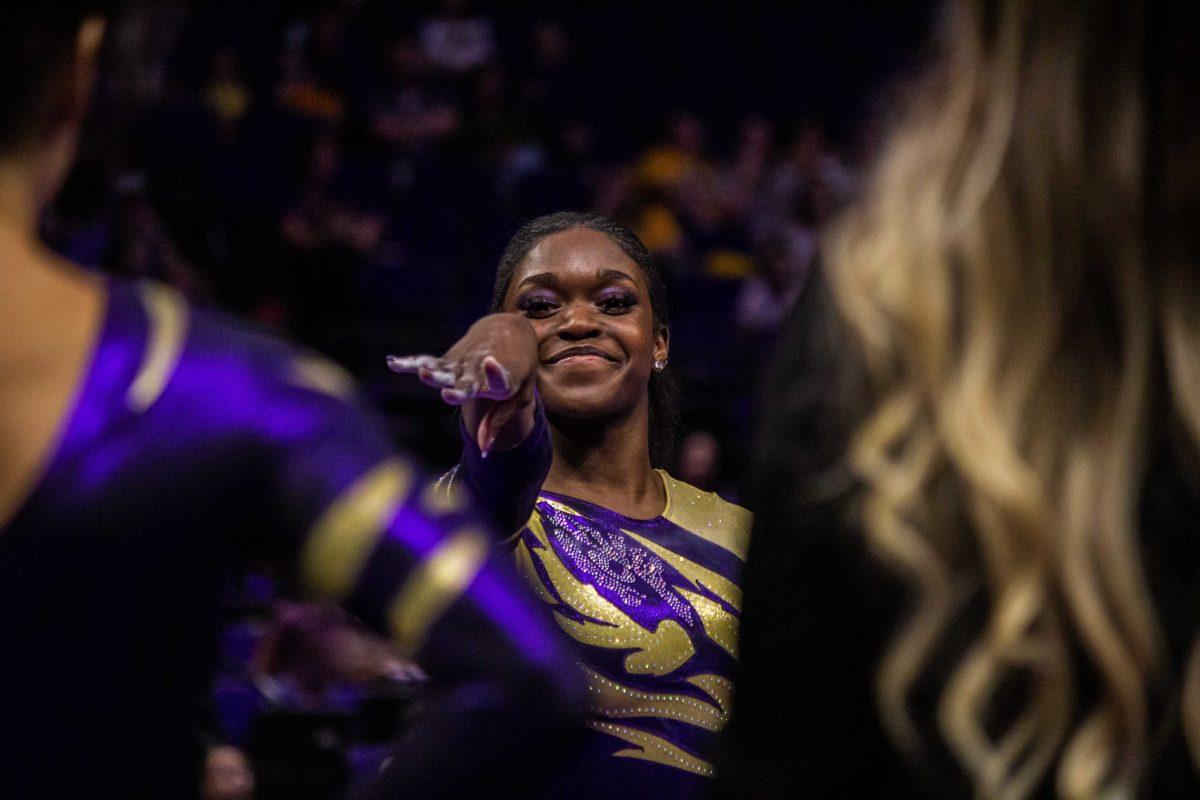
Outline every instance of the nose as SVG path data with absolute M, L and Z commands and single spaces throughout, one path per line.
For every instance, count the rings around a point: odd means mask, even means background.
M 577 341 L 595 337 L 600 334 L 601 329 L 594 315 L 591 311 L 589 303 L 575 303 L 567 306 L 559 316 L 560 324 L 555 333 L 559 338 L 569 341 Z

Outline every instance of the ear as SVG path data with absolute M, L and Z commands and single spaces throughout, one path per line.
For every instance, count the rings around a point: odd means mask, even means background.
M 103 17 L 93 16 L 84 20 L 77 34 L 73 59 L 63 77 L 62 93 L 60 97 L 60 115 L 63 122 L 70 124 L 80 124 L 88 110 L 99 67 L 99 59 L 107 22 Z
M 665 325 L 660 327 L 655 337 L 654 346 L 654 360 L 666 362 L 669 358 L 669 328 Z

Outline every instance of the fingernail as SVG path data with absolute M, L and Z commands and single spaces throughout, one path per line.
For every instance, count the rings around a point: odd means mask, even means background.
M 389 368 L 396 371 L 410 372 L 420 368 L 426 361 L 425 357 L 417 356 L 407 356 L 403 357 L 394 355 L 387 355 L 386 362 Z

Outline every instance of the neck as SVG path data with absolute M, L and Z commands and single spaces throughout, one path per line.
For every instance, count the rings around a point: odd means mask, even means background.
M 38 204 L 36 200 L 35 182 L 28 166 L 19 159 L 0 159 L 0 318 L 11 320 L 29 305 L 30 292 L 36 292 L 46 276 L 44 250 L 37 237 Z
M 39 207 L 36 179 L 20 161 L 0 160 L 0 317 L 5 323 L 4 335 L 0 337 L 0 373 L 17 361 L 26 360 L 57 346 L 56 335 L 67 335 L 65 329 L 81 323 L 86 325 L 101 296 L 98 281 L 60 259 L 41 243 L 37 234 Z
M 543 485 L 547 490 L 594 502 L 632 517 L 651 517 L 660 513 L 666 501 L 661 481 L 651 466 L 648 444 L 648 408 L 643 404 L 632 413 L 598 423 L 593 419 L 583 421 L 551 418 L 553 451 L 551 468 Z
M 0 162 L 0 237 L 6 247 L 12 240 L 20 240 L 30 243 L 36 242 L 40 207 L 37 187 L 39 182 L 32 166 L 25 160 L 18 158 L 2 158 Z

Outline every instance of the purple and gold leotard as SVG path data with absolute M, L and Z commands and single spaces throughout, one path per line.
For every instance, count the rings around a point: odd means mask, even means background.
M 182 798 L 194 796 L 198 784 L 202 711 L 214 662 L 218 599 L 224 578 L 235 564 L 266 559 L 307 594 L 336 600 L 412 654 L 435 680 L 430 708 L 392 762 L 388 781 L 412 796 L 455 796 L 485 787 L 488 794 L 515 788 L 495 779 L 563 738 L 575 703 L 583 704 L 577 677 L 553 630 L 505 565 L 489 561 L 490 538 L 462 500 L 434 491 L 410 461 L 396 455 L 372 418 L 352 402 L 349 383 L 336 368 L 207 313 L 196 312 L 164 287 L 111 282 L 103 330 L 50 463 L 28 499 L 0 531 L 0 796 L 8 798 Z
M 537 425 L 526 441 L 513 450 L 481 459 L 471 436 L 464 435 L 464 458 L 454 475 L 473 490 L 496 513 L 499 526 L 520 530 L 505 542 L 522 576 L 576 646 L 576 658 L 590 686 L 587 753 L 570 764 L 557 779 L 557 794 L 585 797 L 696 797 L 708 791 L 713 744 L 729 713 L 741 601 L 738 583 L 751 525 L 750 512 L 660 472 L 667 498 L 666 509 L 654 519 L 632 519 L 592 503 L 539 489 L 550 462 L 549 427 L 539 406 Z

